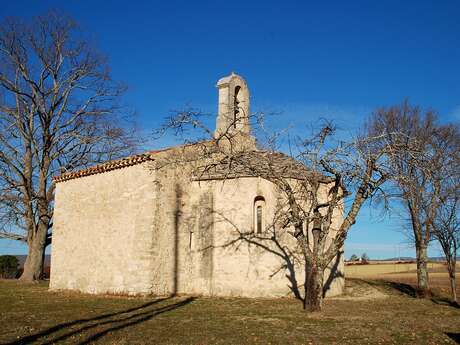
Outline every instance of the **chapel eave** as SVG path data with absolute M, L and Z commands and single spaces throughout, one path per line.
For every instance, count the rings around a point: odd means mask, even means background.
M 104 173 L 110 171 L 127 167 L 143 163 L 147 161 L 153 160 L 153 153 L 145 153 L 132 156 L 117 160 L 109 161 L 95 166 L 80 170 L 71 172 L 67 172 L 60 175 L 54 177 L 53 180 L 56 183 L 64 182 L 70 180 L 92 175 Z

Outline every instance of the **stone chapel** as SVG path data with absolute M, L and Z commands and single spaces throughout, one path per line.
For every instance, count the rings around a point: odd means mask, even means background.
M 277 297 L 292 295 L 295 282 L 302 287 L 302 269 L 282 254 L 278 256 L 276 244 L 269 251 L 252 243 L 238 241 L 240 229 L 264 236 L 281 195 L 275 185 L 258 174 L 256 169 L 236 168 L 229 174 L 218 167 L 204 174 L 197 174 L 186 164 L 169 164 L 184 151 L 191 152 L 197 149 L 193 144 L 148 152 L 73 172 L 67 172 L 55 178 L 56 187 L 50 286 L 52 290 L 65 289 L 97 294 L 158 295 L 185 294 L 212 296 Z M 227 132 L 238 134 L 240 146 L 244 147 L 248 158 L 264 170 L 264 159 L 270 156 L 270 168 L 290 175 L 291 180 L 296 178 L 296 169 L 305 169 L 289 156 L 258 149 L 251 133 L 249 117 L 249 90 L 244 79 L 234 73 L 218 81 L 218 112 L 214 136 Z M 344 285 L 343 270 L 343 256 L 339 255 L 325 272 L 325 296 L 341 294 Z M 279 238 L 280 246 L 295 247 L 296 242 L 291 234 L 286 233 Z

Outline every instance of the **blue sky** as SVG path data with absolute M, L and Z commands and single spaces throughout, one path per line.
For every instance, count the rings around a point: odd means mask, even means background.
M 217 107 L 217 93 L 214 86 L 217 79 L 233 71 L 245 77 L 251 90 L 252 111 L 278 111 L 283 113 L 275 119 L 280 125 L 313 123 L 320 117 L 332 118 L 345 131 L 354 131 L 374 107 L 399 103 L 405 98 L 423 107 L 437 109 L 443 121 L 460 121 L 460 1 L 454 1 L 241 1 L 73 1 L 35 1 L 17 0 L 2 3 L 0 17 L 17 16 L 27 19 L 51 9 L 63 11 L 76 19 L 102 52 L 108 56 L 114 77 L 127 83 L 130 88 L 124 100 L 138 112 L 140 125 L 147 132 L 159 125 L 170 111 L 189 105 L 214 113 Z M 399 231 L 402 222 L 397 218 L 381 217 L 379 211 L 366 209 L 350 233 L 346 254 L 367 252 L 372 258 L 414 254 Z M 23 253 L 24 248 L 7 241 L 0 241 L 0 252 Z M 432 255 L 439 255 L 438 249 L 432 249 Z

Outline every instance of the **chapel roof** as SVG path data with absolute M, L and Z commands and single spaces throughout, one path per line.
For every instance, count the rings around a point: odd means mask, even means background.
M 130 156 L 120 159 L 108 161 L 88 168 L 81 169 L 76 171 L 72 171 L 66 172 L 54 177 L 53 181 L 57 183 L 92 175 L 104 173 L 110 171 L 127 167 L 143 163 L 149 161 L 153 161 L 156 154 L 168 151 L 174 148 L 167 148 L 165 149 L 148 151 L 144 153 Z
M 274 178 L 278 177 L 298 179 L 312 178 L 314 174 L 298 161 L 291 157 L 283 153 L 263 150 L 253 150 L 237 153 L 217 160 L 215 164 L 209 164 L 197 169 L 193 177 L 197 181 L 228 179 L 246 177 L 251 177 Z M 110 161 L 87 168 L 76 171 L 66 172 L 53 178 L 54 182 L 58 183 L 87 176 L 105 173 L 114 170 L 120 169 L 150 161 L 155 161 L 159 153 L 177 152 L 178 148 L 197 145 L 196 143 L 191 145 L 177 146 L 161 150 L 148 151 L 144 153 L 134 155 L 124 158 Z
M 204 167 L 195 174 L 195 180 L 214 180 L 247 177 L 260 177 L 268 179 L 279 178 L 308 179 L 316 176 L 325 181 L 327 179 L 324 175 L 315 174 L 299 161 L 290 156 L 280 152 L 261 150 L 246 151 L 226 157 L 222 160 L 215 164 L 209 165 Z

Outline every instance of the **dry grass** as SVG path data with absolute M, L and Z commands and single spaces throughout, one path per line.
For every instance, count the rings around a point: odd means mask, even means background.
M 46 284 L 22 285 L 13 281 L 0 281 L 0 344 L 24 344 L 29 343 L 44 344 L 57 343 L 80 344 L 94 343 L 103 344 L 455 344 L 455 339 L 460 342 L 460 310 L 431 300 L 420 300 L 413 298 L 389 284 L 373 281 L 349 280 L 346 298 L 326 300 L 322 314 L 308 314 L 303 312 L 298 301 L 291 299 L 245 299 L 193 298 L 187 297 L 163 299 L 89 296 L 81 294 L 48 292 Z M 371 288 L 389 297 L 383 298 L 358 299 Z
M 345 268 L 345 272 L 347 277 L 356 278 L 364 278 L 375 277 L 384 274 L 403 273 L 411 272 L 416 273 L 416 263 L 373 263 L 365 265 L 347 265 Z M 446 273 L 446 268 L 443 263 L 435 262 L 428 263 L 429 271 L 431 272 Z M 460 266 L 458 266 L 458 270 L 460 270 Z

